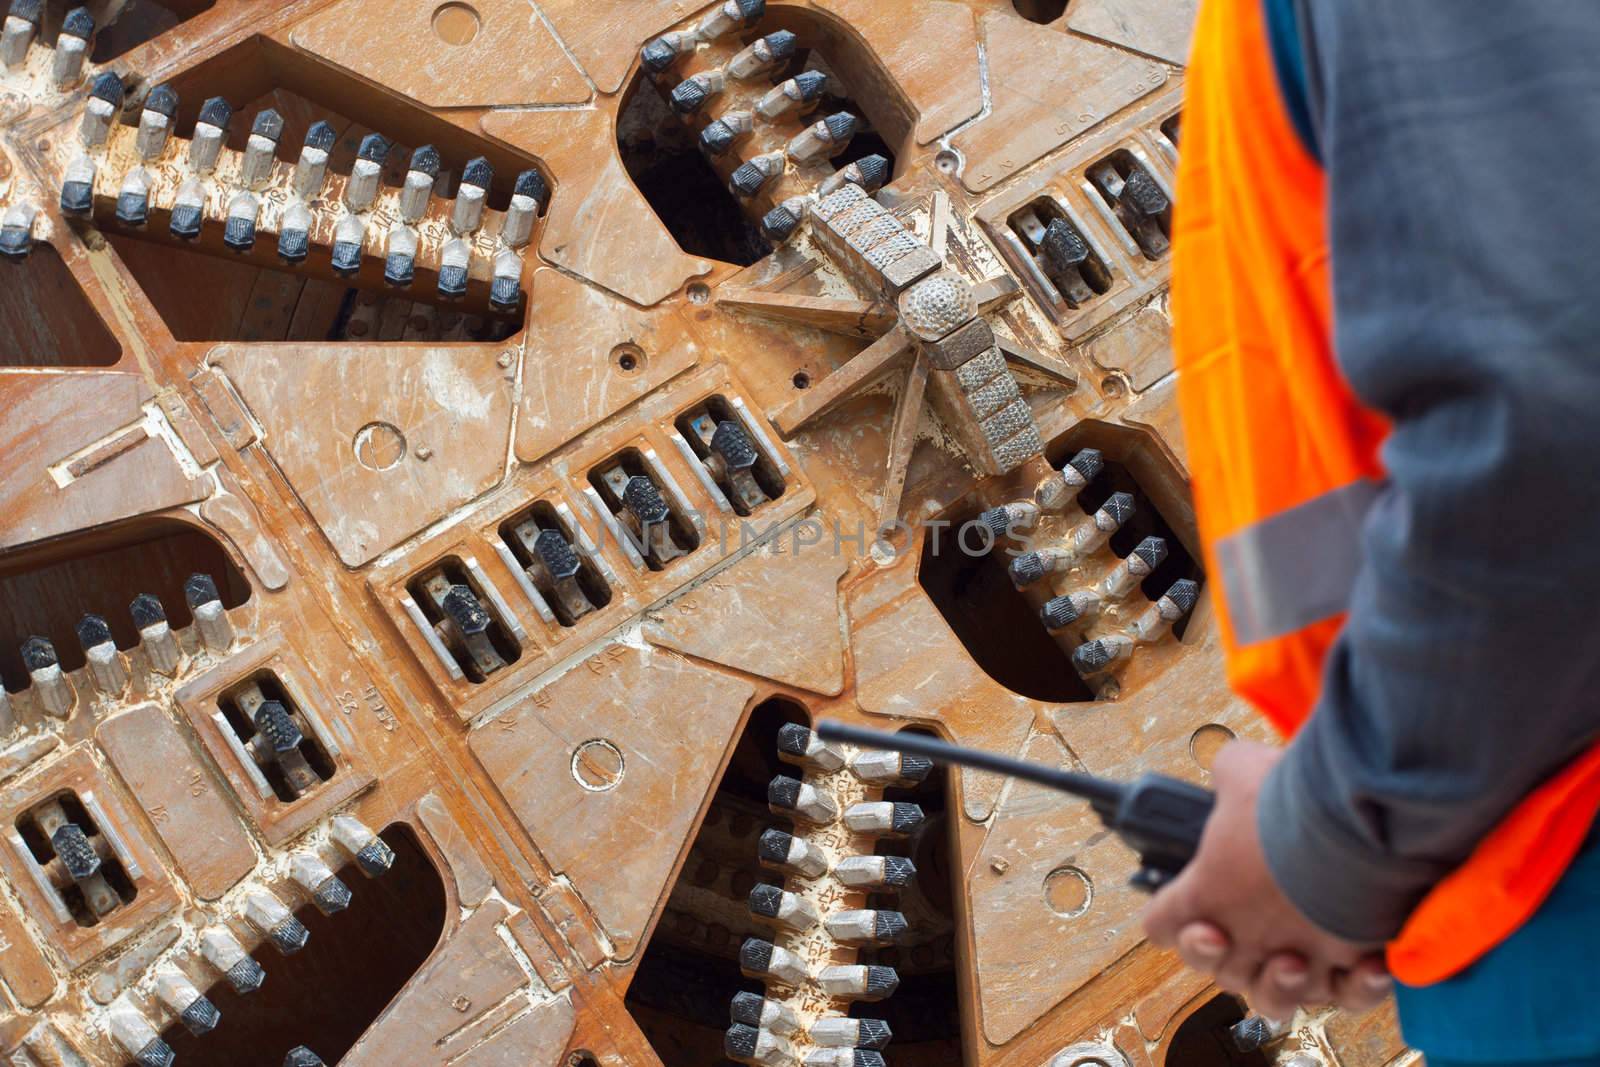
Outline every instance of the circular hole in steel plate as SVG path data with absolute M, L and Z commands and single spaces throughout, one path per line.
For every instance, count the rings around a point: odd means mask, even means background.
M 379 421 L 367 424 L 357 431 L 352 444 L 355 456 L 361 466 L 374 471 L 384 471 L 393 468 L 403 459 L 406 451 L 406 440 L 400 430 L 388 423 Z
M 707 303 L 710 298 L 710 289 L 706 284 L 696 282 L 687 287 L 687 296 L 691 303 L 699 305 Z
M 622 780 L 625 768 L 625 762 L 622 752 L 614 743 L 605 739 L 591 739 L 580 744 L 574 751 L 571 763 L 571 773 L 580 786 L 588 791 L 601 792 L 614 788 Z
M 431 22 L 433 32 L 441 41 L 454 46 L 466 45 L 476 37 L 481 27 L 481 19 L 477 11 L 468 3 L 451 2 L 442 4 L 435 9 Z
M 631 343 L 623 343 L 612 348 L 611 357 L 612 364 L 623 374 L 634 374 L 643 369 L 646 363 L 646 355 L 639 345 Z
M 1053 913 L 1064 918 L 1076 918 L 1085 913 L 1091 905 L 1093 893 L 1092 882 L 1087 874 L 1076 867 L 1064 866 L 1051 871 L 1046 877 L 1044 883 L 1044 901 Z
M 1234 732 L 1225 726 L 1213 723 L 1204 725 L 1195 731 L 1191 738 L 1189 749 L 1191 756 L 1201 768 L 1209 772 L 1211 770 L 1217 754 L 1223 746 L 1235 738 Z

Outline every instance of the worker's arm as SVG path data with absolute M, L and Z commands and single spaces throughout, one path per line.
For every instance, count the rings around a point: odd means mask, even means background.
M 1262 788 L 1258 823 L 1266 860 L 1280 886 L 1308 919 L 1347 940 L 1376 941 L 1393 936 L 1414 905 L 1528 792 L 1600 734 L 1600 258 L 1600 127 L 1600 16 L 1592 0 L 1552 0 L 1516 5 L 1479 0 L 1360 0 L 1302 3 L 1311 119 L 1328 176 L 1337 358 L 1359 397 L 1394 420 L 1384 457 L 1391 479 L 1364 528 L 1365 559 L 1343 635 L 1332 653 L 1321 703 Z

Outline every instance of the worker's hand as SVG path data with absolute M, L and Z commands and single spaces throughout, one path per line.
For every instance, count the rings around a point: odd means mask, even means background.
M 1198 852 L 1179 877 L 1154 897 L 1143 918 L 1151 942 L 1177 951 L 1190 967 L 1213 976 L 1222 989 L 1246 995 L 1253 1009 L 1273 1020 L 1287 1020 L 1298 1006 L 1334 1003 L 1347 1010 L 1364 1011 L 1383 1001 L 1391 984 L 1375 946 L 1352 944 L 1325 933 L 1302 916 L 1277 886 L 1267 866 L 1257 831 L 1257 801 L 1261 785 L 1281 755 L 1281 750 L 1250 742 L 1232 742 L 1220 751 L 1212 770 L 1217 802 L 1204 830 Z

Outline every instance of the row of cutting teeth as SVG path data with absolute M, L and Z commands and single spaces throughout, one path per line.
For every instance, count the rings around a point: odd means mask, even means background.
M 1194 608 L 1200 588 L 1194 580 L 1179 579 L 1126 627 L 1093 634 L 1108 607 L 1127 600 L 1166 559 L 1169 550 L 1163 538 L 1153 536 L 1143 539 L 1130 554 L 1086 586 L 1050 598 L 1040 610 L 1041 622 L 1053 633 L 1066 633 L 1078 639 L 1071 657 L 1076 671 L 1094 686 L 1124 666 L 1136 648 L 1160 641 Z M 1092 514 L 1048 542 L 1014 557 L 1009 569 L 1017 588 L 1028 587 L 1050 576 L 1078 571 L 1108 551 L 1109 539 L 1133 517 L 1136 505 L 1132 494 L 1116 491 Z M 986 511 L 979 519 L 997 539 L 1029 531 L 1045 514 L 1061 514 L 1104 469 L 1104 457 L 1095 449 L 1085 449 L 1073 457 L 1062 471 L 1040 484 L 1032 499 L 1012 502 Z
M 713 115 L 706 110 L 734 87 L 768 76 L 793 58 L 797 47 L 796 35 L 786 29 L 762 36 L 717 66 L 684 77 L 666 91 L 669 105 L 686 120 L 705 119 L 698 139 L 703 152 L 713 159 L 724 157 L 763 123 L 791 123 L 820 104 L 828 89 L 828 76 L 819 70 L 804 70 L 747 101 L 748 106 L 733 106 Z M 743 160 L 728 176 L 729 190 L 746 202 L 762 194 L 792 165 L 803 167 L 841 154 L 858 132 L 859 120 L 852 112 L 838 111 L 808 123 L 790 135 L 784 147 Z M 661 80 L 688 57 L 731 32 L 753 26 L 765 15 L 765 0 L 727 0 L 692 29 L 664 34 L 647 43 L 640 54 L 643 68 Z M 875 192 L 891 175 L 887 158 L 876 155 L 851 163 L 820 183 L 821 196 L 849 181 Z M 805 196 L 787 198 L 762 216 L 762 235 L 774 243 L 789 239 L 803 219 Z
M 900 911 L 844 906 L 865 903 L 866 894 L 898 891 L 911 883 L 916 867 L 905 857 L 845 853 L 863 840 L 911 835 L 925 820 L 919 805 L 881 799 L 883 788 L 916 784 L 931 772 L 931 763 L 919 757 L 877 751 L 849 752 L 823 742 L 802 724 L 788 724 L 778 734 L 779 757 L 803 770 L 803 778 L 780 774 L 768 785 L 769 810 L 794 821 L 794 833 L 774 828 L 763 832 L 757 851 L 763 866 L 786 875 L 785 885 L 757 884 L 748 901 L 753 917 L 774 929 L 773 939 L 750 938 L 740 948 L 741 971 L 768 984 L 767 996 L 741 992 L 733 1001 L 725 1048 L 730 1058 L 764 1067 L 872 1067 L 883 1063 L 882 1051 L 893 1035 L 883 1020 L 849 1018 L 849 1004 L 882 1000 L 898 988 L 899 973 L 885 965 L 837 962 L 852 949 L 896 944 L 907 932 L 907 921 Z
M 192 1034 L 199 1036 L 214 1030 L 221 1020 L 221 1013 L 184 970 L 171 961 L 157 968 L 150 983 L 154 999 Z M 175 1061 L 175 1053 L 159 1035 L 166 1024 L 154 1021 L 126 994 L 110 1005 L 107 1028 L 112 1038 L 140 1067 L 167 1067 Z M 200 931 L 197 951 L 204 963 L 241 996 L 259 989 L 267 975 L 227 923 L 219 922 Z M 281 896 L 271 890 L 255 886 L 244 893 L 241 917 L 247 927 L 287 956 L 303 949 L 310 934 Z M 318 853 L 307 849 L 292 854 L 287 861 L 287 879 L 324 915 L 336 914 L 349 906 L 353 893 Z M 353 861 L 366 878 L 382 877 L 392 866 L 396 856 L 383 840 L 353 816 L 339 815 L 330 822 L 330 839 L 341 855 Z M 289 1053 L 285 1067 L 320 1067 L 322 1061 L 302 1045 Z
M 377 132 L 363 138 L 349 176 L 329 175 L 327 162 L 338 135 L 324 120 L 311 125 L 293 166 L 276 160 L 285 120 L 272 108 L 256 114 L 244 150 L 236 153 L 224 149 L 234 112 L 226 100 L 217 96 L 204 102 L 192 136 L 186 141 L 172 135 L 179 97 L 169 85 L 156 86 L 143 100 L 136 129 L 118 126 L 125 86 L 117 75 L 103 72 L 92 84 L 79 129 L 81 153 L 66 167 L 59 206 L 64 215 L 85 217 L 107 210 L 122 227 L 144 227 L 157 204 L 167 209 L 169 233 L 183 241 L 197 240 L 206 222 L 221 226 L 223 245 L 241 254 L 253 250 L 262 229 L 277 233 L 277 255 L 289 265 L 305 262 L 314 244 L 327 246 L 332 274 L 347 277 L 358 273 L 368 257 L 382 258 L 384 281 L 400 290 L 411 287 L 419 266 L 434 271 L 439 296 L 450 301 L 465 296 L 471 277 L 487 278 L 491 308 L 511 313 L 521 304 L 522 255 L 549 200 L 549 186 L 540 171 L 531 168 L 518 174 L 506 212 L 487 209 L 493 166 L 481 156 L 465 164 L 453 201 L 435 206 L 433 191 L 443 166 L 438 151 L 429 144 L 412 151 L 401 188 L 387 191 L 380 179 L 393 145 Z M 16 257 L 27 253 L 37 207 L 19 202 L 0 221 L 0 252 Z M 135 160 L 119 176 L 102 173 L 113 158 Z M 174 170 L 179 175 L 175 189 L 162 186 Z
M 20 646 L 21 658 L 29 674 L 30 690 L 39 713 L 57 719 L 68 719 L 79 699 L 72 677 L 62 670 L 55 645 L 46 637 L 31 636 Z M 101 615 L 87 614 L 76 624 L 76 634 L 86 661 L 89 681 L 99 694 L 116 699 L 125 693 L 131 678 L 126 655 L 115 645 L 110 624 Z M 195 574 L 185 582 L 184 594 L 201 646 L 215 655 L 229 651 L 235 640 L 235 633 L 214 580 L 206 574 Z M 160 600 L 152 594 L 140 594 L 130 604 L 130 611 L 151 671 L 170 676 L 176 672 L 183 654 Z M 19 724 L 6 690 L 0 685 L 0 740 L 15 732 Z
M 81 77 L 86 58 L 90 53 L 96 27 L 94 19 L 87 7 L 74 7 L 64 15 L 50 59 L 49 81 L 58 90 L 70 90 Z M 24 66 L 31 47 L 38 38 L 44 13 L 44 0 L 12 0 L 9 10 L 0 26 L 0 68 L 15 72 Z

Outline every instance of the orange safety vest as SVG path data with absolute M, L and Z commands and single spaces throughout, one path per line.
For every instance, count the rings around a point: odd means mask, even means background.
M 1176 205 L 1172 297 L 1179 397 L 1206 566 L 1222 595 L 1215 598 L 1230 683 L 1287 737 L 1308 717 L 1320 691 L 1326 654 L 1338 633 L 1360 559 L 1359 530 L 1384 475 L 1378 449 L 1388 430 L 1384 418 L 1360 405 L 1334 362 L 1324 173 L 1298 137 L 1283 101 L 1269 46 L 1262 0 L 1204 0 L 1188 71 Z M 1536 912 L 1578 852 L 1600 808 L 1600 746 L 1594 747 L 1535 790 L 1417 907 L 1387 952 L 1390 971 L 1408 985 L 1428 985 L 1456 975 L 1510 935 Z

